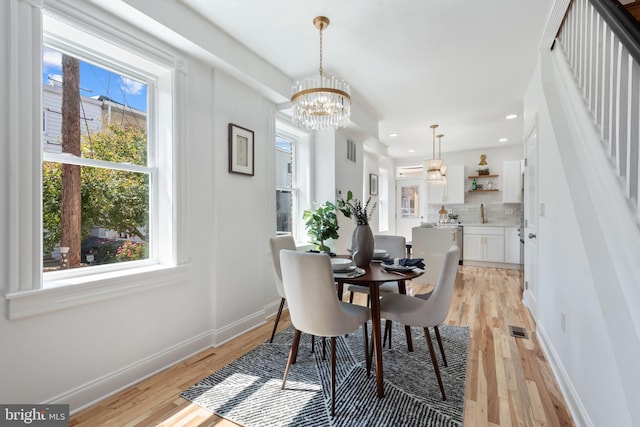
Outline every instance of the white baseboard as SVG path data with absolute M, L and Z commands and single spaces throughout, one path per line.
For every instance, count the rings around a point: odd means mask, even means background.
M 551 343 L 543 327 L 539 323 L 536 328 L 537 336 L 542 349 L 555 377 L 573 420 L 575 427 L 594 427 L 569 377 Z
M 209 331 L 175 345 L 155 354 L 77 387 L 47 400 L 44 404 L 51 403 L 70 404 L 70 414 L 78 412 L 155 374 L 203 350 L 212 346 L 213 333 Z
M 239 336 L 248 331 L 266 323 L 266 314 L 264 310 L 262 310 L 228 325 L 220 329 L 215 330 L 213 338 L 213 344 L 215 348 Z
M 217 347 L 238 336 L 265 323 L 266 313 L 264 309 L 218 330 L 210 330 L 190 339 L 184 341 L 143 359 L 46 400 L 44 404 L 51 403 L 70 404 L 70 413 L 74 414 L 93 405 L 166 369 L 199 352 L 211 347 Z M 279 300 L 273 310 L 275 314 L 279 305 Z
M 278 299 L 278 300 L 264 306 L 265 318 L 266 319 L 276 315 L 280 304 L 280 299 Z M 287 311 L 289 309 L 288 308 L 285 302 L 285 306 L 283 308 L 283 312 Z

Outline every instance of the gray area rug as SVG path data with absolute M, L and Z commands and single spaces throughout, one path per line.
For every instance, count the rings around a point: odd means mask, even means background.
M 282 379 L 293 335 L 293 329 L 289 328 L 276 336 L 273 343 L 265 342 L 250 352 L 184 391 L 180 396 L 220 416 L 247 427 L 282 426 L 413 426 L 461 426 L 463 419 L 466 368 L 469 334 L 468 328 L 445 325 L 439 326 L 449 367 L 443 367 L 433 330 L 432 335 L 448 400 L 442 401 L 423 331 L 419 328 L 412 328 L 414 352 L 408 353 L 403 326 L 394 324 L 392 349 L 385 348 L 383 355 L 385 398 L 378 398 L 376 393 L 375 372 L 367 379 L 361 331 L 337 339 L 336 417 L 330 417 L 330 385 L 329 344 L 328 339 L 326 360 L 322 360 L 322 341 L 316 338 L 316 351 L 311 354 L 311 337 L 303 333 L 296 365 L 291 366 L 285 390 L 281 389 Z

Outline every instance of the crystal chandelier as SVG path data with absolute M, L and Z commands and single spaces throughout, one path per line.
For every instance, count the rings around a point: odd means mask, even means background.
M 302 81 L 296 81 L 292 88 L 292 94 L 291 101 L 293 113 L 292 118 L 295 125 L 314 130 L 329 130 L 347 126 L 349 121 L 351 101 L 350 94 L 350 86 L 348 82 L 336 78 L 323 76 L 322 55 L 322 38 L 323 30 L 328 27 L 330 22 L 328 18 L 323 16 L 318 16 L 313 21 L 314 25 L 320 32 L 320 56 L 319 79 L 309 79 Z
M 433 124 L 429 126 L 433 132 L 433 142 L 432 149 L 433 147 L 432 159 L 426 161 L 426 165 L 427 171 L 425 181 L 435 184 L 442 184 L 443 181 L 440 169 L 442 165 L 442 159 L 436 158 L 435 149 L 435 140 L 436 138 L 435 133 L 438 126 L 437 124 Z

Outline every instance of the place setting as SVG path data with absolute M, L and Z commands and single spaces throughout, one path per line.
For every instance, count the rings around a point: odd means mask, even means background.
M 332 269 L 335 277 L 340 278 L 350 278 L 359 277 L 365 274 L 366 272 L 365 270 L 354 265 L 352 260 L 348 258 L 341 258 L 335 257 L 331 259 Z
M 414 271 L 419 272 L 425 272 L 425 265 L 423 262 L 423 258 L 413 258 L 409 259 L 405 258 L 385 258 L 381 260 L 382 271 L 402 275 L 406 273 Z

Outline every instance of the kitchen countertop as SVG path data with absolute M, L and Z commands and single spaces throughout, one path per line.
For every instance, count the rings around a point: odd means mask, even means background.
M 481 223 L 447 223 L 443 224 L 431 223 L 423 223 L 418 227 L 429 228 L 451 228 L 459 226 L 466 227 L 464 226 L 475 227 L 521 227 L 521 224 L 511 223 L 496 223 L 488 222 L 483 224 Z
M 516 228 L 520 226 L 519 224 L 509 223 L 496 223 L 488 222 L 483 224 L 481 223 L 465 223 L 459 224 L 463 226 L 484 227 L 490 226 L 499 227 L 516 227 Z

